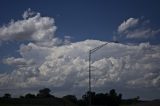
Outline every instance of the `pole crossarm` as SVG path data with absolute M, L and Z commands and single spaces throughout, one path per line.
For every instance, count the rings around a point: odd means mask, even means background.
M 101 45 L 93 49 L 89 50 L 90 54 L 93 53 L 104 46 L 108 44 L 108 42 L 106 43 Z

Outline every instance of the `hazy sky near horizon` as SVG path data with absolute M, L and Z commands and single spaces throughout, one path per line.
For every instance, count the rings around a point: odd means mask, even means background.
M 14 95 L 21 95 L 27 92 L 35 92 L 42 88 L 47 87 L 51 88 L 51 89 L 55 95 L 62 96 L 66 94 L 76 94 L 77 96 L 81 95 L 88 90 L 88 51 L 106 42 L 116 40 L 121 43 L 110 43 L 96 52 L 92 56 L 92 87 L 94 91 L 101 92 L 106 92 L 111 89 L 114 88 L 120 92 L 126 97 L 134 97 L 139 96 L 144 99 L 151 99 L 160 98 L 160 49 L 160 13 L 159 15 L 160 7 L 160 0 L 44 0 L 25 0 L 21 1 L 17 0 L 0 0 L 0 81 L 0 95 L 2 95 L 6 92 L 12 93 Z

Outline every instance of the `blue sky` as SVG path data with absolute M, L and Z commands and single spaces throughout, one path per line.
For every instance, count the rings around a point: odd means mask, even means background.
M 113 35 L 113 32 L 117 30 L 117 28 L 121 22 L 131 17 L 135 18 L 139 18 L 143 17 L 147 20 L 151 21 L 153 27 L 158 28 L 160 27 L 160 23 L 159 18 L 160 18 L 159 11 L 159 1 L 157 0 L 150 1 L 142 0 L 141 1 L 137 0 L 132 1 L 124 0 L 117 1 L 115 0 L 111 1 L 107 0 L 100 0 L 102 1 L 94 0 L 70 0 L 66 1 L 62 0 L 48 0 L 45 2 L 41 0 L 37 1 L 38 0 L 32 1 L 19 1 L 13 0 L 15 1 L 4 0 L 6 1 L 1 1 L 1 8 L 0 12 L 4 15 L 1 15 L 1 19 L 0 21 L 1 25 L 8 23 L 11 19 L 17 20 L 21 18 L 22 18 L 21 15 L 26 9 L 31 8 L 32 10 L 37 11 L 41 13 L 45 16 L 46 15 L 55 18 L 56 24 L 59 29 L 56 32 L 58 36 L 63 36 L 68 35 L 74 37 L 75 40 L 82 40 L 90 38 L 90 39 L 111 40 Z
M 102 50 L 96 55 L 97 59 L 93 60 L 93 65 L 103 72 L 107 69 L 114 72 L 106 72 L 106 76 L 110 77 L 110 80 L 105 79 L 105 75 L 101 84 L 97 79 L 97 85 L 94 86 L 95 90 L 99 91 L 111 88 L 121 89 L 119 90 L 124 93 L 124 91 L 131 92 L 134 90 L 138 93 L 133 94 L 131 93 L 126 93 L 126 98 L 138 95 L 143 89 L 147 89 L 140 96 L 147 99 L 160 98 L 156 92 L 159 91 L 160 80 L 158 63 L 159 64 L 160 24 L 160 18 L 159 9 L 160 1 L 156 0 L 115 0 L 40 0 L 25 0 L 21 1 L 15 0 L 1 0 L 0 3 L 0 65 L 0 85 L 2 88 L 0 94 L 3 94 L 3 89 L 7 92 L 14 92 L 10 89 L 6 87 L 13 85 L 17 90 L 21 88 L 28 89 L 46 87 L 51 87 L 56 90 L 57 86 L 48 86 L 51 82 L 57 84 L 59 81 L 58 87 L 62 89 L 67 89 L 67 84 L 72 84 L 73 88 L 69 92 L 79 95 L 86 91 L 85 73 L 81 65 L 87 64 L 87 51 L 105 42 L 114 40 L 114 39 L 118 40 L 121 44 L 111 44 L 110 48 L 103 48 L 109 51 L 110 55 Z M 69 80 L 73 73 L 74 75 L 81 76 L 79 72 L 84 74 L 79 79 L 83 84 L 79 84 L 78 87 L 73 82 Z M 119 75 L 117 71 L 127 70 L 127 66 L 131 70 L 136 70 L 131 79 L 125 76 L 130 75 L 130 71 L 126 71 Z M 48 64 L 55 66 L 58 64 L 63 65 L 66 67 L 70 67 L 67 71 L 61 72 L 64 68 L 55 67 L 49 68 Z M 56 69 L 60 76 L 54 79 L 50 76 L 46 75 L 46 73 L 56 75 L 58 74 L 52 71 Z M 139 77 L 135 77 L 137 72 L 140 72 L 140 65 L 145 65 L 144 68 Z M 5 82 L 6 78 L 8 80 L 12 79 L 19 82 L 19 84 Z M 57 95 L 67 94 L 68 90 L 66 92 L 58 91 Z M 49 57 L 54 60 L 58 60 L 52 63 L 48 60 Z M 82 91 L 79 93 L 74 90 L 82 88 Z M 66 75 L 65 79 L 61 80 L 62 74 Z M 24 78 L 14 78 L 13 75 L 16 76 L 26 77 Z M 137 61 L 131 58 L 142 59 L 142 61 Z M 104 64 L 107 66 L 102 69 L 100 67 Z M 79 66 L 79 68 L 75 68 L 73 64 Z M 43 19 L 47 20 L 44 26 Z M 106 86 L 109 83 L 114 83 L 107 87 Z M 113 67 L 109 67 L 110 61 Z M 42 85 L 46 81 L 48 85 Z M 143 84 L 146 86 L 136 87 Z M 64 61 L 59 62 L 62 57 Z M 18 30 L 24 27 L 23 31 Z M 132 65 L 137 68 L 132 69 Z M 153 83 L 153 86 L 149 85 L 149 83 Z M 147 96 L 145 92 L 150 92 Z M 26 19 L 24 15 L 26 12 Z M 37 22 L 39 25 L 35 26 Z M 39 39 L 40 34 L 43 33 Z M 155 92 L 151 94 L 154 89 Z M 21 94 L 26 91 L 18 93 Z M 27 26 L 31 24 L 31 27 Z M 122 60 L 121 57 L 125 57 Z M 44 73 L 43 70 L 47 70 Z M 58 80 L 54 81 L 56 79 L 60 79 Z

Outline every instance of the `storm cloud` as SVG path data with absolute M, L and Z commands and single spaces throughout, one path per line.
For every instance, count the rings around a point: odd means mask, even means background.
M 30 9 L 23 14 L 24 20 L 20 20 L 11 23 L 7 26 L 0 27 L 0 38 L 4 41 L 12 39 L 12 40 L 16 40 L 20 38 L 27 38 L 30 42 L 27 44 L 20 44 L 19 54 L 22 56 L 18 58 L 14 57 L 3 58 L 3 64 L 13 65 L 17 67 L 12 71 L 13 72 L 0 74 L 0 88 L 3 89 L 27 89 L 45 87 L 49 87 L 53 89 L 58 88 L 56 92 L 66 92 L 77 93 L 79 88 L 86 89 L 88 85 L 88 51 L 94 48 L 107 42 L 103 41 L 95 40 L 88 40 L 76 42 L 73 43 L 69 41 L 66 42 L 55 37 L 54 35 L 56 28 L 54 24 L 54 19 L 49 17 L 43 17 L 38 13 L 32 13 Z M 160 86 L 160 66 L 159 68 L 160 60 L 160 45 L 152 45 L 148 43 L 142 43 L 135 45 L 134 44 L 130 45 L 118 43 L 114 43 L 108 42 L 107 45 L 100 49 L 92 55 L 91 61 L 92 79 L 92 87 L 96 89 L 105 89 L 110 87 L 114 87 L 113 84 L 117 85 L 121 88 L 126 89 L 152 88 L 158 90 L 159 90 Z M 119 30 L 121 32 L 130 28 L 138 23 L 138 20 L 131 19 L 120 27 Z M 63 43 L 60 45 L 56 44 Z M 31 12 L 30 14 L 26 12 Z M 82 93 L 86 91 L 81 91 Z M 47 45 L 50 44 L 50 46 Z

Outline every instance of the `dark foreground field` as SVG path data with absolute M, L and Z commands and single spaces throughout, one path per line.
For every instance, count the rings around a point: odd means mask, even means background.
M 57 98 L 52 98 L 48 99 L 49 98 L 45 99 L 0 99 L 0 106 L 78 106 L 73 103 L 69 101 Z
M 142 102 L 134 104 L 129 104 L 131 105 L 127 104 L 129 105 L 120 105 L 123 106 L 160 106 L 160 101 L 148 101 L 146 102 Z
M 4 99 L 4 98 L 2 99 L 1 97 L 0 102 L 0 106 L 83 106 L 81 105 L 80 105 L 73 103 L 72 102 L 65 99 L 57 98 L 36 98 L 30 99 L 32 98 L 28 99 L 16 98 Z M 134 103 L 126 103 L 119 105 L 122 106 L 160 106 L 160 100 L 157 100 L 153 101 L 141 101 Z M 101 105 L 96 105 L 99 106 L 103 106 Z M 87 106 L 86 104 L 85 106 Z M 105 106 L 107 106 L 106 104 Z

